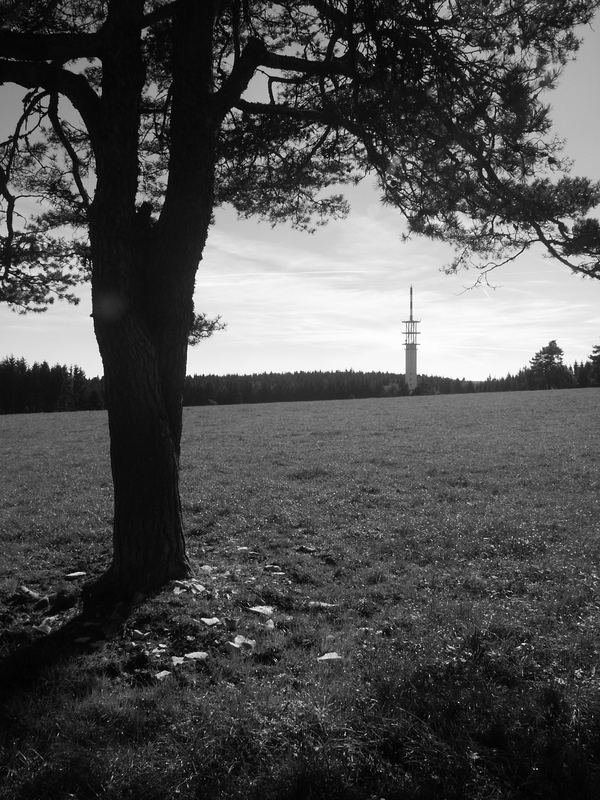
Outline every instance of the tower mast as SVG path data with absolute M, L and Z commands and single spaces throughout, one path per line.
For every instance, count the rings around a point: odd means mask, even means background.
M 413 319 L 413 288 L 411 284 L 410 289 L 410 319 L 402 321 L 404 325 L 405 363 L 405 382 L 410 393 L 414 392 L 418 385 L 417 366 L 417 338 L 419 334 L 418 325 L 421 320 Z

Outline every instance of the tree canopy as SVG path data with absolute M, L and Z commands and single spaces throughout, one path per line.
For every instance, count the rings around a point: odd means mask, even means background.
M 130 92 L 138 101 L 130 110 L 139 168 L 134 187 L 139 226 L 168 215 L 170 191 L 184 191 L 172 177 L 177 136 L 186 136 L 175 119 L 188 100 L 173 87 L 176 52 L 172 36 L 174 20 L 193 13 L 204 18 L 205 38 L 195 43 L 202 56 L 185 64 L 187 91 L 203 96 L 217 132 L 213 203 L 231 202 L 242 215 L 256 214 L 307 229 L 347 210 L 338 186 L 376 172 L 384 199 L 401 210 L 411 231 L 452 241 L 458 249 L 454 268 L 472 262 L 484 269 L 518 254 L 537 241 L 572 270 L 599 277 L 600 227 L 588 213 L 600 200 L 599 186 L 584 178 L 568 178 L 542 95 L 555 82 L 558 68 L 578 49 L 573 27 L 590 19 L 597 2 L 513 0 L 432 1 L 342 0 L 279 3 L 237 0 L 205 2 L 202 13 L 185 2 L 95 2 L 6 0 L 0 4 L 0 81 L 25 88 L 21 108 L 0 147 L 0 192 L 2 204 L 1 298 L 19 309 L 43 310 L 55 296 L 74 301 L 73 287 L 90 273 L 87 227 L 101 170 L 111 168 L 104 147 L 111 135 L 125 134 L 106 130 L 106 90 L 112 80 L 122 80 L 125 96 L 125 75 L 109 75 L 105 54 L 135 28 L 140 50 L 123 61 Z M 194 153 L 186 152 L 181 169 Z

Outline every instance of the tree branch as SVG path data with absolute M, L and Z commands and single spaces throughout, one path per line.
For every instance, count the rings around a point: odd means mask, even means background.
M 222 119 L 231 108 L 235 106 L 237 102 L 247 87 L 257 68 L 262 62 L 267 52 L 262 40 L 251 37 L 241 53 L 235 60 L 231 73 L 215 96 L 215 101 Z
M 50 60 L 63 62 L 81 58 L 98 56 L 104 43 L 104 38 L 101 31 L 89 34 L 73 33 L 40 34 L 26 33 L 18 33 L 10 31 L 0 31 L 0 57 L 42 62 Z
M 156 228 L 157 239 L 167 243 L 170 236 L 179 236 L 186 226 L 203 226 L 212 209 L 214 186 L 214 163 L 217 131 L 221 120 L 219 116 L 228 102 L 213 93 L 214 22 L 218 11 L 218 0 L 178 0 L 172 31 L 172 100 L 170 122 L 169 168 L 163 205 Z M 196 242 L 198 250 L 194 257 L 200 258 L 203 242 Z M 204 190 L 200 193 L 197 186 L 203 186 Z
M 340 10 L 331 6 L 331 5 L 323 0 L 314 0 L 311 4 L 321 15 L 332 22 L 337 26 L 345 26 L 347 23 L 347 16 Z
M 100 106 L 98 97 L 85 78 L 52 64 L 30 61 L 22 62 L 0 59 L 0 83 L 14 83 L 25 88 L 34 88 L 41 87 L 51 93 L 57 92 L 67 97 L 80 114 L 88 130 L 93 145 L 102 128 L 102 118 L 100 112 Z
M 283 116 L 308 122 L 317 123 L 335 127 L 346 127 L 345 123 L 341 115 L 336 114 L 330 111 L 324 111 L 316 109 L 308 109 L 284 105 L 285 104 L 252 102 L 241 99 L 233 106 L 242 112 L 247 113 L 271 116 Z
M 240 0 L 232 0 L 232 34 L 234 49 L 234 67 L 240 57 L 241 52 L 240 39 L 240 21 L 241 11 Z
M 71 169 L 72 175 L 85 207 L 89 209 L 90 199 L 81 177 L 80 169 L 81 163 L 77 154 L 62 125 L 58 115 L 58 96 L 56 92 L 51 95 L 48 111 L 48 116 L 52 124 L 53 128 L 69 157 L 71 162 Z
M 374 168 L 381 172 L 386 170 L 388 166 L 387 160 L 376 148 L 370 138 L 358 124 L 340 114 L 329 111 L 288 106 L 283 104 L 250 102 L 240 99 L 233 106 L 243 112 L 274 116 L 281 116 L 312 123 L 316 123 L 335 128 L 343 128 L 356 137 L 364 147 Z
M 8 187 L 8 179 L 4 169 L 0 165 L 0 193 L 4 198 L 6 202 L 6 220 L 7 234 L 1 256 L 3 267 L 3 272 L 2 279 L 7 280 L 12 262 L 12 248 L 14 236 L 14 232 L 13 221 L 16 197 L 10 191 Z
M 8 146 L 8 152 L 6 174 L 8 181 L 10 178 L 10 174 L 20 139 L 26 139 L 28 135 L 32 132 L 31 129 L 27 130 L 23 130 L 33 111 L 36 107 L 47 94 L 46 90 L 39 92 L 32 92 L 27 95 L 24 101 L 24 109 L 16 124 L 14 131 L 5 142 L 0 143 L 0 147 Z M 40 124 L 39 119 L 37 123 L 34 127 L 35 130 Z
M 595 266 L 578 265 L 562 255 L 556 248 L 551 240 L 545 234 L 541 225 L 535 221 L 528 221 L 528 224 L 532 227 L 536 234 L 540 243 L 544 245 L 552 257 L 556 258 L 559 262 L 568 267 L 574 272 L 589 276 L 595 274 L 598 269 L 598 261 Z
M 326 77 L 332 75 L 342 75 L 351 78 L 355 76 L 355 71 L 350 63 L 343 59 L 337 58 L 329 58 L 324 61 L 318 61 L 291 56 L 282 55 L 268 52 L 265 47 L 264 53 L 260 62 L 260 66 L 289 71 L 297 71 L 308 75 Z

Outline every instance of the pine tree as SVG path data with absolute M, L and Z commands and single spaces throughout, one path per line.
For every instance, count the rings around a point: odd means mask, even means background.
M 591 354 L 589 357 L 589 361 L 591 366 L 589 375 L 592 386 L 600 386 L 600 345 L 595 345 Z
M 558 388 L 564 388 L 573 384 L 571 372 L 563 362 L 563 350 L 560 348 L 555 340 L 551 340 L 547 346 L 543 348 L 534 355 L 530 362 L 530 370 L 534 384 L 534 388 L 541 388 L 545 389 Z

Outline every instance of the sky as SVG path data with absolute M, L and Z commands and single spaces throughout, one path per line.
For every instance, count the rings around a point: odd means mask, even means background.
M 251 220 L 239 220 L 231 208 L 218 209 L 196 280 L 195 306 L 210 317 L 220 315 L 228 327 L 189 351 L 188 374 L 214 374 L 324 370 L 347 370 L 404 372 L 403 324 L 409 312 L 409 286 L 414 286 L 414 317 L 421 320 L 418 373 L 474 380 L 503 376 L 526 365 L 533 354 L 554 338 L 563 349 L 566 363 L 585 360 L 600 339 L 600 281 L 574 277 L 566 267 L 532 251 L 493 273 L 490 286 L 472 287 L 477 274 L 464 272 L 449 277 L 439 270 L 452 259 L 451 247 L 421 238 L 402 241 L 403 223 L 398 213 L 380 204 L 375 186 L 365 182 L 346 191 L 352 207 L 348 218 L 331 223 L 312 235 Z M 0 306 L 0 358 L 12 354 L 33 363 L 39 361 L 81 366 L 89 377 L 103 373 L 93 332 L 89 288 L 84 287 L 77 307 L 58 302 L 43 314 L 20 316 Z M 580 31 L 585 39 L 576 60 L 567 66 L 556 90 L 548 96 L 557 133 L 567 141 L 566 152 L 574 162 L 573 173 L 600 180 L 599 134 L 600 130 L 600 17 L 594 26 Z

